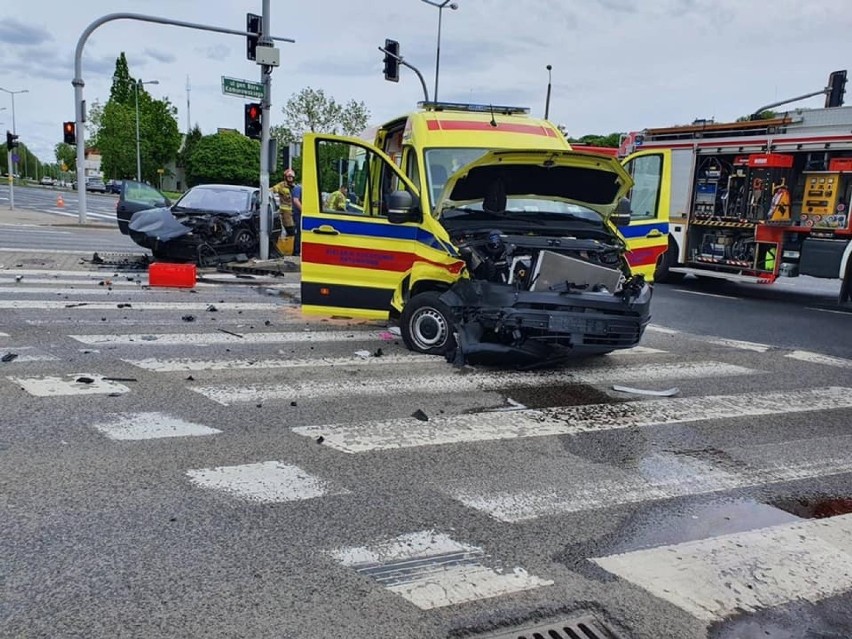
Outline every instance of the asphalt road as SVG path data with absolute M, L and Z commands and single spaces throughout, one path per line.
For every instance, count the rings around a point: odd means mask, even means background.
M 803 294 L 805 299 L 740 289 L 705 289 L 696 282 L 656 287 L 653 322 L 640 349 L 575 363 L 557 372 L 516 373 L 453 367 L 438 358 L 413 357 L 380 323 L 305 319 L 298 313 L 296 280 L 275 286 L 206 283 L 193 290 L 148 289 L 132 272 L 0 269 L 0 353 L 19 356 L 0 364 L 0 495 L 0 573 L 5 577 L 0 637 L 457 637 L 590 614 L 628 638 L 849 637 L 852 630 L 852 343 L 852 315 L 831 307 L 829 293 Z M 618 384 L 654 390 L 680 389 L 676 398 L 646 397 L 612 390 Z
M 26 187 L 16 186 L 14 190 L 15 206 L 48 214 L 54 218 L 68 218 L 72 220 L 78 219 L 78 198 L 75 191 L 49 187 Z M 91 222 L 116 225 L 115 208 L 118 196 L 111 194 L 87 193 L 87 216 Z M 0 185 L 0 220 L 2 220 L 3 212 L 10 204 L 9 184 L 5 182 Z M 61 195 L 64 203 L 63 207 L 58 206 L 57 199 Z

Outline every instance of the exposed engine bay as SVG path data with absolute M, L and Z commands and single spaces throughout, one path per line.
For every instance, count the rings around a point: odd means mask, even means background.
M 474 279 L 510 285 L 520 290 L 533 290 L 586 291 L 615 293 L 621 290 L 630 273 L 622 257 L 623 245 L 615 238 L 607 242 L 596 239 L 556 236 L 508 234 L 496 229 L 485 231 L 455 233 L 452 238 Z
M 457 364 L 465 362 L 504 363 L 507 357 L 518 364 L 532 366 L 547 365 L 573 355 L 602 353 L 633 346 L 639 341 L 649 320 L 650 290 L 643 277 L 632 275 L 624 255 L 625 247 L 622 240 L 613 234 L 589 233 L 584 237 L 571 236 L 552 228 L 550 235 L 505 233 L 497 229 L 455 230 L 451 231 L 451 237 L 472 276 L 459 281 L 441 296 L 441 301 L 451 308 L 455 317 L 455 350 L 446 356 Z

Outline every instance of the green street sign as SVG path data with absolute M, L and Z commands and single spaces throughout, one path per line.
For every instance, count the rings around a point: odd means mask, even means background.
M 263 99 L 263 84 L 256 82 L 222 76 L 222 94 L 242 97 L 258 99 Z

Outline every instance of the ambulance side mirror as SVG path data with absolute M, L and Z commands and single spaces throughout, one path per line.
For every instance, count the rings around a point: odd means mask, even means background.
M 627 198 L 622 198 L 616 206 L 615 210 L 609 220 L 616 226 L 621 227 L 629 226 L 631 219 L 632 210 L 630 200 Z
M 394 191 L 387 196 L 387 218 L 390 223 L 395 224 L 401 224 L 421 221 L 420 211 L 412 194 L 406 190 Z

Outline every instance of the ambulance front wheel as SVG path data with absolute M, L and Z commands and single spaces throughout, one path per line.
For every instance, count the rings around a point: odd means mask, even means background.
M 407 347 L 411 350 L 419 353 L 445 356 L 455 345 L 453 316 L 450 308 L 439 299 L 440 292 L 429 291 L 415 295 L 403 308 L 400 318 L 400 328 L 403 339 Z

